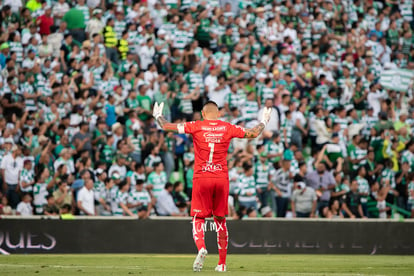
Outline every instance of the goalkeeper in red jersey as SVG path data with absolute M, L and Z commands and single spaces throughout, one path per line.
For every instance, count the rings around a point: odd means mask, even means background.
M 193 218 L 193 237 L 198 250 L 198 254 L 194 262 L 193 267 L 193 271 L 201 271 L 207 252 L 204 239 L 204 227 L 205 219 L 213 216 L 216 226 L 219 256 L 219 261 L 215 271 L 226 272 L 226 260 L 228 241 L 228 234 L 225 215 L 226 216 L 228 211 L 229 181 L 227 163 L 227 154 L 230 142 L 232 138 L 255 138 L 260 135 L 270 118 L 271 112 L 271 108 L 266 108 L 264 112 L 260 123 L 251 129 L 247 129 L 219 120 L 220 115 L 218 107 L 215 102 L 209 101 L 204 106 L 202 111 L 203 121 L 195 121 L 177 124 L 169 123 L 162 115 L 163 104 L 154 103 L 153 115 L 160 126 L 165 131 L 170 131 L 189 134 L 193 136 L 195 160 L 194 169 L 191 209 L 191 215 Z

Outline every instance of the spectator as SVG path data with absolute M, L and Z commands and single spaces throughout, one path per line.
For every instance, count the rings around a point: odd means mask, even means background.
M 73 194 L 72 191 L 68 185 L 67 180 L 68 179 L 62 178 L 60 182 L 58 184 L 58 189 L 53 192 L 53 196 L 55 201 L 56 206 L 61 209 L 65 205 L 73 206 L 74 200 Z M 70 210 L 73 211 L 73 209 L 71 206 Z
M 345 213 L 345 217 L 350 218 L 366 218 L 364 215 L 361 203 L 361 198 L 358 192 L 358 183 L 356 179 L 355 179 L 351 181 L 350 190 L 344 197 L 344 201 L 342 207 Z
M 52 7 L 48 5 L 46 5 L 46 7 L 44 9 L 44 14 L 37 18 L 36 22 L 39 27 L 39 34 L 42 35 L 48 35 L 51 33 L 50 29 L 54 24 L 54 19 L 52 16 Z
M 317 197 L 315 191 L 310 187 L 306 187 L 306 184 L 303 182 L 298 182 L 296 188 L 292 194 L 291 206 L 292 210 L 292 216 L 300 218 L 315 217 L 317 204 Z
M 17 192 L 18 191 L 19 177 L 19 173 L 23 168 L 23 161 L 21 157 L 20 158 L 21 152 L 19 146 L 13 145 L 10 153 L 5 156 L 2 160 L 1 164 L 1 168 L 3 183 L 3 191 L 7 196 L 10 202 L 10 205 L 14 210 L 19 202 L 19 196 Z
M 137 214 L 139 219 L 145 219 L 149 217 L 153 209 L 156 202 L 155 198 L 150 196 L 150 194 L 144 188 L 144 183 L 142 180 L 138 180 L 135 186 L 134 190 L 132 190 L 129 194 L 128 203 L 128 207 L 136 216 Z
M 118 216 L 134 216 L 133 212 L 128 208 L 128 199 L 129 195 L 128 193 L 130 186 L 126 181 L 121 181 L 118 186 L 118 189 L 116 195 L 114 199 L 115 203 L 114 206 L 116 207 L 112 209 L 112 211 L 113 215 Z
M 8 200 L 6 196 L 2 196 L 1 200 L 0 209 L 0 214 L 5 215 L 13 215 L 11 206 L 8 205 Z
M 32 199 L 33 198 L 29 195 L 31 194 L 23 194 L 22 197 L 22 201 L 17 205 L 16 212 L 17 215 L 28 216 L 32 216 L 33 214 L 33 208 L 31 203 Z
M 113 179 L 111 178 L 106 178 L 104 182 L 105 186 L 103 190 L 102 188 L 99 192 L 94 192 L 95 199 L 98 201 L 97 210 L 97 214 L 101 216 L 108 216 L 112 215 L 112 203 L 115 202 L 115 198 L 114 191 L 116 191 L 114 188 L 115 183 Z
M 329 211 L 327 217 L 328 218 L 344 218 L 343 212 L 342 212 L 341 208 L 341 204 L 339 200 L 334 198 L 333 197 L 330 201 L 329 207 Z
M 291 160 L 284 158 L 282 162 L 281 168 L 277 169 L 274 174 L 272 183 L 274 183 L 272 188 L 276 193 L 277 217 L 285 217 L 287 212 L 289 201 L 292 193 L 293 183 L 293 176 L 291 172 L 290 173 Z
M 147 184 L 146 188 L 150 191 L 153 196 L 158 199 L 158 198 L 164 190 L 167 183 L 167 177 L 165 172 L 163 171 L 164 167 L 162 163 L 158 162 L 154 164 L 154 171 L 152 172 L 148 175 Z
M 189 198 L 184 192 L 184 186 L 182 182 L 177 181 L 173 186 L 173 191 L 172 193 L 174 201 L 177 207 L 184 206 L 184 211 L 186 207 L 190 206 L 190 202 Z
M 329 201 L 331 197 L 331 192 L 335 187 L 335 181 L 332 174 L 326 170 L 326 166 L 323 162 L 316 165 L 316 170 L 308 173 L 306 177 L 307 182 L 307 186 L 311 187 L 317 192 L 318 198 L 318 208 L 317 206 L 318 211 L 321 216 L 326 217 L 328 212 Z
M 80 212 L 81 215 L 94 216 L 95 214 L 94 200 L 93 187 L 93 180 L 89 179 L 85 181 L 84 187 L 79 190 L 77 197 L 77 207 L 79 208 Z
M 239 189 L 238 194 L 238 199 L 241 205 L 248 209 L 251 208 L 252 211 L 250 216 L 255 218 L 257 209 L 256 194 L 256 190 L 255 179 L 253 175 L 254 174 L 254 170 L 252 165 L 248 163 L 243 163 L 243 173 L 239 176 L 238 181 L 238 185 Z
M 68 29 L 70 33 L 77 42 L 81 43 L 86 39 L 85 30 L 84 32 L 85 26 L 85 17 L 83 12 L 76 7 L 74 7 L 65 13 L 62 19 L 67 25 L 67 29 Z
M 55 202 L 54 196 L 50 194 L 46 197 L 47 203 L 47 204 L 43 206 L 44 214 L 48 216 L 55 216 L 59 214 L 59 210 L 56 205 Z
M 164 189 L 160 192 L 158 197 L 157 200 L 156 207 L 157 213 L 161 216 L 182 216 L 178 208 L 175 204 L 172 196 L 173 186 L 171 183 L 166 183 Z

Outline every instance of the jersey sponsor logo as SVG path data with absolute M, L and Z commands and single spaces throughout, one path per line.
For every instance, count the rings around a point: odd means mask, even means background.
M 206 131 L 226 131 L 226 126 L 210 127 L 206 126 L 202 126 L 201 129 L 201 130 Z
M 220 164 L 206 163 L 207 164 L 203 166 L 202 169 L 203 172 L 211 172 L 222 171 L 223 169 L 221 165 Z
M 213 138 L 220 137 L 224 136 L 224 133 L 216 133 L 206 132 L 208 133 L 204 133 L 204 137 L 207 138 Z
M 224 133 L 216 133 L 206 132 L 208 133 L 204 133 L 205 141 L 205 142 L 210 143 L 221 143 L 221 139 L 224 135 Z

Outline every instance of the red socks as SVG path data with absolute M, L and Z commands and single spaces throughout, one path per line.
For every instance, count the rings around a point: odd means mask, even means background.
M 218 265 L 226 264 L 226 259 L 228 243 L 228 233 L 227 229 L 226 220 L 225 218 L 221 219 L 214 218 L 214 220 L 216 225 L 217 237 L 218 248 L 219 254 L 219 260 Z
M 225 218 L 221 219 L 214 218 L 217 234 L 217 240 L 219 255 L 219 260 L 218 265 L 225 265 L 226 261 L 228 242 L 228 232 Z M 199 218 L 193 217 L 193 238 L 198 250 L 198 251 L 203 248 L 206 248 L 205 244 L 204 235 L 204 230 L 205 218 Z
M 204 227 L 205 219 L 203 218 L 198 218 L 194 217 L 193 222 L 193 238 L 197 247 L 198 251 L 203 248 L 206 248 L 205 244 L 204 235 Z

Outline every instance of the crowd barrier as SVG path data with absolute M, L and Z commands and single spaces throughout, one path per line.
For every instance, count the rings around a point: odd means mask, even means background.
M 53 253 L 194 253 L 196 249 L 192 239 L 192 227 L 190 218 L 186 219 L 162 218 L 143 220 L 100 218 L 87 219 L 78 217 L 73 220 L 63 220 L 47 218 L 23 218 L 1 217 L 0 222 L 0 254 Z M 399 221 L 381 220 L 361 220 L 279 219 L 248 219 L 241 221 L 227 221 L 230 236 L 228 252 L 236 254 L 387 254 L 414 255 L 414 220 Z M 211 253 L 217 252 L 215 225 L 213 221 L 208 220 L 205 225 L 207 247 Z

